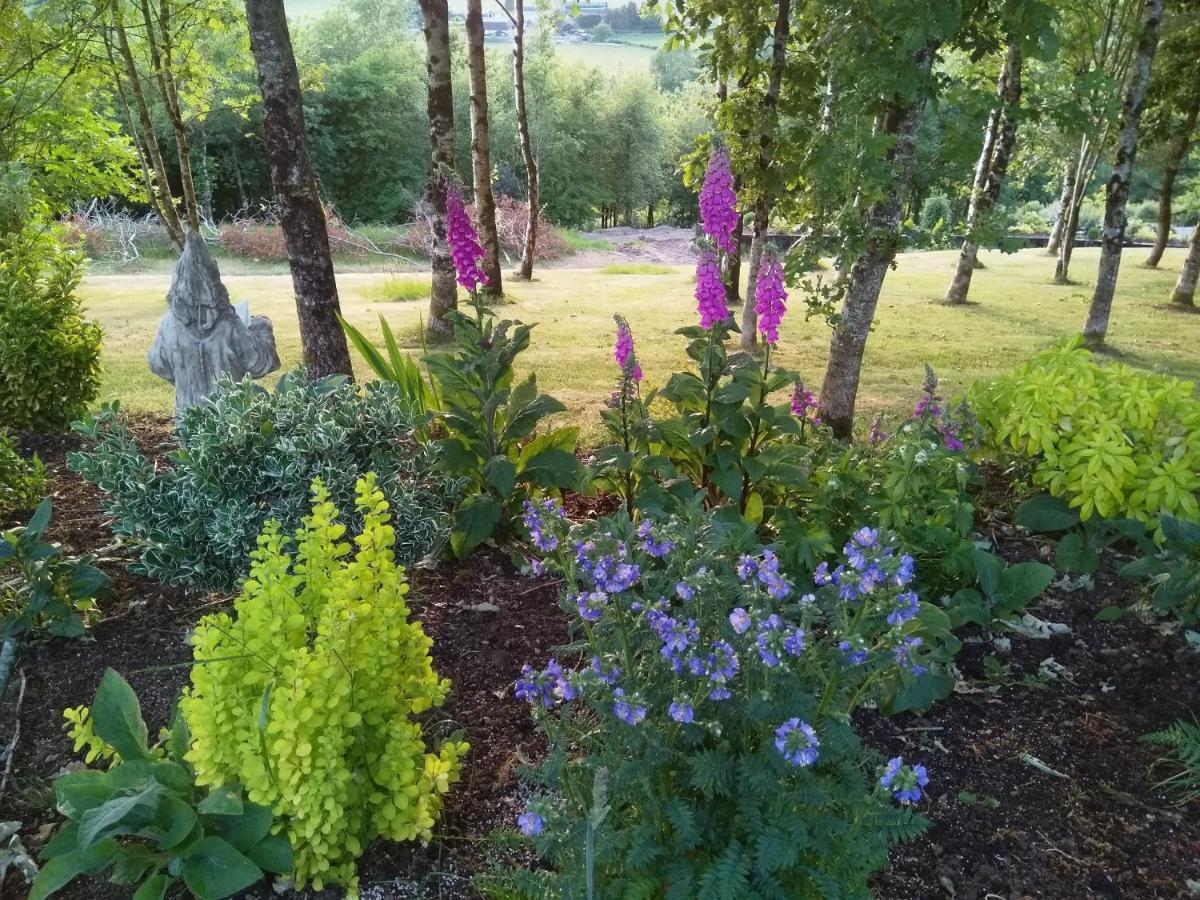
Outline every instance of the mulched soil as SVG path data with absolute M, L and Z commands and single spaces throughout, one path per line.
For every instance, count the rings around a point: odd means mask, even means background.
M 1200 709 L 1200 657 L 1179 636 L 1131 614 L 1114 623 L 1097 622 L 1096 612 L 1109 604 L 1129 605 L 1134 595 L 1107 561 L 1090 590 L 1069 591 L 1057 585 L 1032 609 L 1040 618 L 1069 625 L 1070 632 L 1041 641 L 1013 636 L 1011 650 L 1003 653 L 981 636 L 960 654 L 961 690 L 923 716 L 884 718 L 864 712 L 857 723 L 865 740 L 885 753 L 925 761 L 933 782 L 923 811 L 934 823 L 924 839 L 894 848 L 892 869 L 877 876 L 872 887 L 879 898 L 1160 898 L 1193 896 L 1186 880 L 1200 881 L 1200 817 L 1195 806 L 1178 810 L 1155 789 L 1151 767 L 1161 752 L 1138 738 Z M 525 708 L 512 697 L 512 682 L 524 661 L 544 662 L 568 640 L 566 619 L 555 603 L 557 583 L 518 574 L 505 555 L 484 553 L 459 566 L 411 571 L 410 607 L 433 639 L 435 666 L 454 683 L 449 701 L 425 725 L 437 737 L 462 729 L 473 748 L 462 781 L 448 797 L 444 824 L 429 848 L 377 844 L 364 855 L 360 867 L 364 897 L 475 898 L 468 877 L 503 856 L 485 838 L 498 825 L 511 825 L 524 803 L 516 769 L 544 749 Z M 57 821 L 50 784 L 54 775 L 75 761 L 57 713 L 64 707 L 89 703 L 106 666 L 122 671 L 137 692 L 152 731 L 165 723 L 172 700 L 187 678 L 187 633 L 199 617 L 220 607 L 228 598 L 166 586 L 126 573 L 94 490 L 66 470 L 64 458 L 77 439 L 26 437 L 22 446 L 41 455 L 51 472 L 56 515 L 50 536 L 74 552 L 96 552 L 115 586 L 89 642 L 45 641 L 24 648 L 0 715 L 0 748 L 20 730 L 0 817 L 22 821 L 26 846 L 39 847 Z M 1014 561 L 1044 555 L 1039 541 L 997 532 L 1002 554 Z M 68 898 L 128 898 L 128 888 L 79 881 L 61 895 Z M 151 451 L 169 436 L 168 420 L 137 419 L 135 429 L 143 446 Z M 575 515 L 610 511 L 610 505 L 580 498 L 568 504 Z M 984 657 L 991 654 L 1006 667 L 1002 675 L 985 676 Z M 24 897 L 24 887 L 11 875 L 0 896 Z M 275 896 L 264 885 L 253 896 Z

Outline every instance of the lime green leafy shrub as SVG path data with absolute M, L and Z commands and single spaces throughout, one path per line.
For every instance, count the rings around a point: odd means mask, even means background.
M 30 509 L 37 505 L 44 493 L 46 481 L 44 467 L 36 456 L 29 460 L 24 459 L 17 451 L 10 436 L 4 431 L 0 429 L 0 518 L 17 511 Z
M 1100 365 L 1076 342 L 1047 350 L 993 382 L 972 388 L 972 402 L 995 447 L 1010 449 L 1034 460 L 1033 479 L 1077 510 L 1083 520 L 1126 516 L 1150 524 L 1162 513 L 1190 520 L 1200 518 L 1200 405 L 1192 383 L 1166 376 L 1139 372 L 1121 364 Z
M 99 386 L 101 329 L 84 318 L 76 290 L 83 273 L 82 255 L 60 243 L 54 234 L 31 223 L 18 230 L 7 232 L 0 228 L 0 427 L 27 429 L 63 429 L 85 412 L 87 404 L 95 397 Z
M 190 738 L 185 723 L 177 712 L 156 743 L 151 744 L 135 693 L 121 676 L 109 668 L 103 676 L 92 706 L 64 711 L 77 753 L 86 747 L 88 765 L 100 758 L 105 768 L 73 770 L 57 778 L 54 785 L 57 808 L 69 820 L 42 850 L 44 863 L 28 897 L 37 900 L 51 896 L 80 875 L 96 876 L 110 868 L 109 881 L 126 886 L 135 900 L 161 900 L 181 878 L 192 895 L 205 900 L 228 897 L 241 892 L 263 878 L 265 871 L 285 875 L 292 867 L 292 855 L 286 838 L 274 831 L 270 809 L 244 800 L 238 790 L 205 791 L 199 788 L 184 756 Z
M 394 840 L 428 839 L 445 794 L 458 777 L 467 744 L 452 738 L 428 753 L 416 715 L 443 703 L 450 685 L 433 671 L 429 651 L 432 644 L 418 623 L 409 621 L 403 570 L 395 563 L 388 505 L 371 474 L 356 483 L 357 507 L 364 521 L 353 556 L 329 494 L 319 481 L 314 484 L 314 506 L 291 543 L 273 521 L 264 528 L 240 597 L 235 601 L 236 619 L 223 612 L 205 617 L 195 630 L 191 686 L 180 702 L 194 738 L 188 757 L 203 785 L 245 784 L 250 801 L 270 806 L 285 828 L 295 852 L 294 878 L 299 886 L 339 883 L 356 892 L 356 859 L 376 836 Z

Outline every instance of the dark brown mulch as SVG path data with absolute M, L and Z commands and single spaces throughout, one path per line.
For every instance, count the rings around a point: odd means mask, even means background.
M 1159 898 L 1188 896 L 1185 879 L 1200 879 L 1200 818 L 1195 809 L 1176 810 L 1154 787 L 1150 767 L 1159 753 L 1139 736 L 1200 710 L 1200 657 L 1180 638 L 1130 615 L 1116 623 L 1097 623 L 1095 613 L 1109 603 L 1127 604 L 1133 594 L 1106 563 L 1091 590 L 1070 592 L 1057 588 L 1033 610 L 1043 619 L 1068 624 L 1071 633 L 1044 641 L 1013 637 L 1011 653 L 999 653 L 992 644 L 968 643 L 960 658 L 966 688 L 924 716 L 859 717 L 865 740 L 889 754 L 926 762 L 933 782 L 923 811 L 935 822 L 926 837 L 893 850 L 893 867 L 873 881 L 880 898 Z M 515 771 L 524 760 L 536 759 L 543 747 L 525 708 L 512 697 L 512 682 L 526 660 L 540 665 L 567 640 L 566 619 L 555 604 L 556 583 L 524 577 L 499 553 L 483 553 L 462 565 L 411 571 L 411 608 L 433 639 L 436 669 L 454 683 L 447 705 L 431 714 L 426 726 L 437 738 L 461 728 L 473 747 L 462 781 L 450 795 L 438 839 L 428 848 L 375 844 L 360 864 L 364 897 L 475 897 L 468 880 L 499 853 L 485 839 L 497 825 L 511 825 L 524 803 Z M 26 681 L 14 765 L 0 817 L 21 820 L 28 845 L 37 847 L 57 821 L 50 784 L 55 774 L 75 759 L 60 726 L 60 709 L 89 702 L 105 666 L 122 671 L 137 690 L 152 730 L 165 723 L 171 701 L 187 678 L 187 631 L 201 615 L 220 607 L 225 598 L 168 587 L 125 573 L 120 559 L 101 562 L 116 584 L 89 642 L 43 641 L 25 649 L 18 664 Z M 24 444 L 40 452 L 51 471 L 56 513 L 52 536 L 76 552 L 106 550 L 112 542 L 95 490 L 64 470 L 63 454 L 74 446 L 71 439 Z M 69 898 L 127 898 L 129 890 L 104 883 L 80 883 L 62 895 Z M 1041 555 L 1036 541 L 1003 537 L 1001 551 L 1012 560 Z M 0 714 L 0 746 L 10 742 L 19 678 L 15 680 Z M 611 500 L 569 497 L 572 515 L 611 513 Z M 167 436 L 165 422 L 139 422 L 135 425 L 147 451 Z M 1004 675 L 987 680 L 982 660 L 990 653 L 1007 666 Z M 0 894 L 20 898 L 24 889 L 10 879 Z M 1022 758 L 1036 760 L 1059 775 L 1038 769 Z M 265 885 L 254 896 L 273 896 Z
M 1012 652 L 1000 653 L 992 644 L 969 643 L 957 661 L 969 686 L 925 715 L 863 719 L 864 738 L 889 754 L 924 761 L 930 771 L 930 801 L 923 811 L 934 824 L 924 839 L 894 849 L 891 869 L 873 881 L 879 897 L 1016 898 L 1158 898 L 1194 896 L 1185 882 L 1200 879 L 1200 818 L 1196 804 L 1179 810 L 1155 786 L 1151 767 L 1163 752 L 1139 737 L 1200 712 L 1200 656 L 1175 634 L 1131 614 L 1112 624 L 1095 619 L 1101 607 L 1130 603 L 1130 585 L 1118 578 L 1111 558 L 1096 576 L 1094 589 L 1070 592 L 1054 587 L 1032 609 L 1040 618 L 1069 626 L 1071 632 L 1042 640 L 1012 636 Z M 1037 556 L 1037 541 L 1008 539 L 1001 552 L 1012 560 Z M 989 653 L 1006 666 L 1005 674 L 987 679 L 983 661 Z

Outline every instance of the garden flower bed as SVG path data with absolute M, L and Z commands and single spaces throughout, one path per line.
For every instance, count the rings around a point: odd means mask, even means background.
M 1034 614 L 1071 630 L 1042 640 L 1012 635 L 1010 653 L 968 639 L 957 660 L 963 678 L 956 692 L 924 713 L 885 717 L 868 708 L 857 711 L 854 723 L 867 744 L 886 755 L 923 761 L 930 775 L 923 812 L 934 824 L 923 838 L 893 847 L 890 869 L 872 879 L 873 894 L 880 898 L 1013 896 L 1177 897 L 1185 879 L 1200 879 L 1200 819 L 1191 808 L 1177 808 L 1154 785 L 1153 763 L 1162 752 L 1139 739 L 1200 707 L 1200 656 L 1180 636 L 1129 614 L 1114 623 L 1096 620 L 1101 608 L 1131 603 L 1135 586 L 1117 577 L 1115 564 L 1107 556 L 1091 589 L 1069 592 L 1053 585 L 1033 607 Z M 435 669 L 454 684 L 446 705 L 430 714 L 424 727 L 438 737 L 463 727 L 472 750 L 461 782 L 449 793 L 431 845 L 375 843 L 360 859 L 361 886 L 366 897 L 477 897 L 469 877 L 497 863 L 533 864 L 529 850 L 488 841 L 493 829 L 512 828 L 529 797 L 517 778 L 518 767 L 541 760 L 546 743 L 512 688 L 524 662 L 564 656 L 568 621 L 556 602 L 562 586 L 551 576 L 536 578 L 515 571 L 506 556 L 483 550 L 462 564 L 411 570 L 410 606 L 432 640 Z M 98 552 L 115 585 L 89 641 L 41 640 L 26 647 L 3 710 L 0 740 L 7 745 L 20 725 L 2 817 L 20 820 L 28 843 L 40 843 L 56 821 L 49 780 L 77 760 L 53 710 L 89 703 L 106 666 L 126 675 L 141 701 L 152 734 L 166 722 L 170 702 L 186 682 L 191 653 L 184 637 L 199 618 L 227 601 L 227 597 L 169 587 L 126 573 L 122 560 L 112 558 L 112 538 L 95 489 L 65 469 L 64 453 L 71 440 L 25 438 L 25 449 L 38 449 L 46 463 L 57 512 L 51 537 L 75 552 Z M 1007 498 L 992 491 L 978 498 L 1001 555 L 1010 563 L 1043 557 L 1042 539 L 1011 534 L 1001 518 Z M 126 897 L 129 889 L 103 881 L 78 880 L 60 895 L 77 898 Z M 130 431 L 147 451 L 165 436 L 165 422 L 135 418 Z M 603 501 L 570 498 L 572 518 L 610 511 Z M 992 472 L 988 488 L 998 489 L 1000 474 Z M 265 883 L 252 896 L 272 896 Z

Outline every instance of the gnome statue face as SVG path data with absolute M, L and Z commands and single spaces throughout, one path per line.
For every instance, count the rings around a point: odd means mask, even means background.
M 220 278 L 219 270 L 202 239 L 194 232 L 188 231 L 184 250 L 174 270 L 168 296 L 168 310 L 162 319 L 148 358 L 151 371 L 175 385 L 177 416 L 209 395 L 223 374 L 239 381 L 246 376 L 258 378 L 279 367 L 271 322 L 264 317 L 253 317 L 247 326 L 230 305 L 228 292 Z

